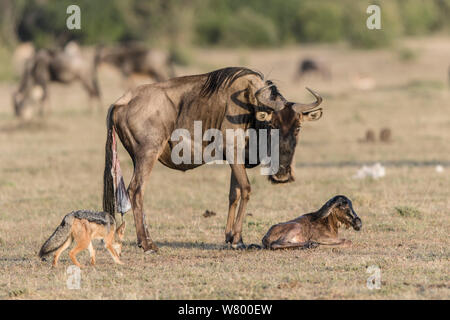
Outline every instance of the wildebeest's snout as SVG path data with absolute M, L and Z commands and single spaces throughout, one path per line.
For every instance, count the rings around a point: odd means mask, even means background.
M 362 222 L 360 218 L 358 217 L 357 217 L 353 219 L 353 226 L 354 230 L 359 231 L 362 227 Z

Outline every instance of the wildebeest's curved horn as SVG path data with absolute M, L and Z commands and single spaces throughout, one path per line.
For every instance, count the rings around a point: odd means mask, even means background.
M 274 111 L 278 111 L 284 108 L 286 102 L 282 101 L 276 101 L 264 98 L 265 97 L 260 96 L 261 93 L 267 89 L 268 89 L 273 86 L 274 86 L 274 84 L 270 84 L 261 88 L 256 91 L 255 96 L 258 102 L 274 110 Z
M 321 103 L 323 99 L 322 98 L 319 94 L 310 89 L 311 88 L 306 87 L 306 88 L 316 99 L 316 101 L 312 103 L 309 104 L 295 103 L 292 105 L 292 109 L 298 113 L 303 113 L 301 112 L 309 111 L 319 106 Z

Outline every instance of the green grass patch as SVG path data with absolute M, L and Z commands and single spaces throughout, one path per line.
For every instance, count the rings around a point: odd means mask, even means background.
M 416 208 L 408 206 L 397 206 L 399 207 L 395 207 L 395 209 L 396 213 L 397 213 L 403 217 L 409 217 L 420 218 L 422 217 L 422 213 Z

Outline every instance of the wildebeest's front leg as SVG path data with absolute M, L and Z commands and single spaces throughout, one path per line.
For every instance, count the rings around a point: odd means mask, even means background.
M 233 225 L 232 232 L 232 247 L 236 249 L 242 249 L 246 247 L 242 240 L 242 227 L 246 209 L 247 203 L 250 197 L 251 188 L 246 172 L 244 164 L 231 164 L 232 174 L 236 182 L 239 187 L 240 193 L 240 201 L 239 206 L 238 213 Z M 229 219 L 233 218 L 234 214 L 232 206 L 237 204 L 237 199 L 232 205 L 230 200 L 230 204 Z M 231 193 L 230 194 L 230 199 L 232 199 Z M 231 182 L 233 185 L 233 177 Z M 230 214 L 232 215 L 230 218 Z M 235 197 L 239 198 L 238 196 Z
M 158 157 L 158 153 L 150 151 L 135 158 L 135 166 L 133 176 L 129 186 L 128 191 L 131 201 L 137 236 L 139 246 L 143 248 L 144 251 L 157 251 L 158 249 L 151 239 L 145 223 L 145 215 L 143 209 L 143 200 L 145 184 Z
M 350 247 L 352 246 L 352 242 L 350 240 L 342 239 L 321 239 L 316 241 L 322 246 L 335 246 Z
M 237 205 L 240 199 L 241 191 L 240 193 L 240 188 L 234 175 L 233 170 L 231 173 L 230 183 L 229 200 L 229 208 L 228 215 L 225 232 L 225 243 L 232 243 L 233 239 L 233 235 L 232 230 L 235 220 L 235 214 Z
M 271 244 L 270 245 L 269 249 L 275 249 L 273 250 L 280 249 L 310 249 L 315 248 L 319 246 L 319 243 L 312 241 L 303 242 L 295 243 L 278 241 Z

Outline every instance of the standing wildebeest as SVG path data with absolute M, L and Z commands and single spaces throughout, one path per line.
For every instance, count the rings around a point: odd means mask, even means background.
M 119 69 L 124 77 L 128 78 L 133 74 L 142 74 L 153 78 L 157 81 L 163 81 L 175 76 L 174 73 L 172 60 L 168 54 L 162 51 L 154 49 L 148 49 L 140 45 L 132 43 L 133 44 L 124 45 L 114 48 L 99 48 L 100 56 L 100 62 L 112 65 Z
M 48 100 L 48 84 L 52 81 L 67 84 L 77 81 L 81 82 L 84 88 L 88 93 L 92 105 L 92 98 L 96 100 L 99 107 L 101 106 L 100 99 L 100 93 L 98 85 L 96 72 L 98 60 L 95 56 L 92 62 L 88 61 L 83 57 L 77 44 L 70 42 L 63 50 L 59 49 L 41 49 L 30 59 L 26 62 L 18 91 L 14 93 L 13 97 L 14 109 L 17 116 L 22 117 L 28 102 L 39 100 L 40 106 L 39 113 L 43 116 Z
M 320 245 L 345 246 L 351 246 L 352 241 L 338 238 L 338 230 L 341 225 L 348 227 L 352 226 L 357 231 L 361 230 L 362 224 L 361 220 L 354 211 L 351 200 L 341 194 L 331 199 L 316 212 L 305 214 L 293 220 L 272 226 L 262 240 L 264 248 L 271 249 L 304 248 L 311 248 Z
M 145 216 L 143 210 L 143 200 L 145 184 L 157 159 L 169 168 L 185 171 L 200 166 L 204 162 L 191 164 L 175 164 L 170 156 L 174 146 L 170 138 L 175 129 L 187 129 L 194 138 L 194 121 L 202 121 L 202 134 L 211 127 L 220 130 L 225 138 L 226 129 L 279 129 L 279 170 L 268 178 L 274 183 L 283 183 L 293 181 L 292 163 L 301 125 L 305 120 L 318 120 L 322 114 L 322 109 L 318 107 L 322 101 L 322 97 L 311 91 L 317 101 L 309 104 L 294 103 L 286 100 L 271 81 L 264 81 L 262 74 L 245 68 L 230 67 L 199 75 L 179 77 L 163 82 L 140 86 L 127 92 L 110 107 L 107 118 L 107 135 L 105 160 L 103 210 L 112 214 L 117 210 L 123 213 L 130 208 L 120 171 L 116 148 L 115 131 L 134 163 L 134 172 L 128 190 L 135 221 L 138 243 L 145 251 L 158 249 L 150 237 L 145 224 Z M 228 216 L 225 233 L 227 243 L 231 243 L 233 248 L 244 248 L 241 234 L 244 216 L 251 189 L 246 170 L 259 164 L 249 164 L 246 158 L 246 164 L 231 164 L 231 173 Z M 238 149 L 234 146 L 231 152 L 237 155 Z M 222 154 L 226 155 L 226 141 Z M 235 215 L 238 202 L 239 206 L 237 216 Z M 202 152 L 206 145 L 204 141 Z

